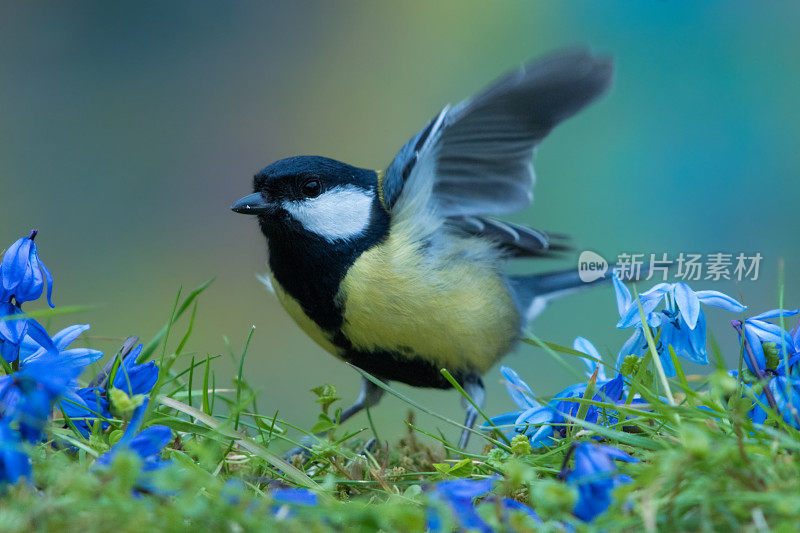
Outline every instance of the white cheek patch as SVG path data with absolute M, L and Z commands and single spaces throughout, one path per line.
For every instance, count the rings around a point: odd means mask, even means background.
M 283 208 L 297 221 L 302 224 L 305 229 L 322 237 L 329 241 L 352 239 L 362 234 L 369 225 L 373 199 L 373 195 L 369 191 L 350 185 L 335 187 L 314 198 L 306 199 L 302 201 L 289 201 L 283 203 Z

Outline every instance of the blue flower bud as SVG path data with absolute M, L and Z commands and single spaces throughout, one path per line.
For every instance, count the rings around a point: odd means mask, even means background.
M 13 297 L 18 304 L 29 301 L 37 300 L 42 294 L 45 280 L 47 281 L 47 298 L 49 305 L 53 307 L 51 299 L 53 283 L 52 277 L 49 271 L 39 259 L 36 245 L 33 240 L 36 234 L 35 229 L 29 237 L 21 238 L 11 245 L 5 253 L 0 264 L 0 302 L 9 303 Z

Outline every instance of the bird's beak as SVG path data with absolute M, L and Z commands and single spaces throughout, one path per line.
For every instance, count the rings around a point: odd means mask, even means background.
M 253 193 L 240 199 L 231 206 L 231 210 L 237 213 L 252 215 L 258 215 L 267 212 L 271 208 L 260 193 Z

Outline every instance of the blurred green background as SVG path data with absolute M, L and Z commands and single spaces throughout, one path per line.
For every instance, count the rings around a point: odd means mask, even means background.
M 246 365 L 246 376 L 261 392 L 259 406 L 309 428 L 318 409 L 307 389 L 327 381 L 336 385 L 347 402 L 357 393 L 359 377 L 308 340 L 253 277 L 264 270 L 265 244 L 253 220 L 229 212 L 230 203 L 250 191 L 252 174 L 273 160 L 293 154 L 320 154 L 372 168 L 384 168 L 398 148 L 445 104 L 466 97 L 503 72 L 537 55 L 565 45 L 585 44 L 616 57 L 617 75 L 610 95 L 551 134 L 538 151 L 535 206 L 514 218 L 538 228 L 572 234 L 577 251 L 588 248 L 613 259 L 618 252 L 760 252 L 764 257 L 758 282 L 693 282 L 741 297 L 755 313 L 777 306 L 779 261 L 785 260 L 787 306 L 800 304 L 800 250 L 796 237 L 800 124 L 799 3 L 626 1 L 545 2 L 101 2 L 3 2 L 0 7 L 0 243 L 9 243 L 36 226 L 42 258 L 56 276 L 54 299 L 57 305 L 97 305 L 89 311 L 53 320 L 53 327 L 76 322 L 92 323 L 91 344 L 111 353 L 131 333 L 148 339 L 166 321 L 177 290 L 218 277 L 201 302 L 190 350 L 199 355 L 225 353 L 224 334 L 239 351 L 251 325 L 257 327 Z M 569 346 L 576 335 L 588 336 L 603 352 L 615 354 L 628 333 L 614 329 L 617 308 L 608 286 L 554 302 L 532 328 L 542 338 Z M 542 395 L 550 395 L 576 380 L 541 350 L 523 345 L 505 359 Z M 451 417 L 461 417 L 457 393 L 451 392 L 399 390 Z M 388 397 L 374 415 L 384 436 L 401 432 L 405 404 Z M 490 414 L 512 408 L 496 368 L 486 378 Z M 709 310 L 710 326 L 733 357 L 737 342 L 723 311 Z M 229 386 L 233 365 L 227 354 L 218 368 L 217 386 Z M 575 264 L 569 260 L 518 266 L 538 270 Z M 442 424 L 423 417 L 426 429 Z

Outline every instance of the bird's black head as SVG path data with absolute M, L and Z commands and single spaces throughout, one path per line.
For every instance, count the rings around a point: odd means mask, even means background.
M 354 167 L 332 159 L 316 156 L 297 156 L 280 160 L 264 168 L 253 177 L 253 193 L 241 199 L 231 207 L 237 213 L 257 215 L 262 230 L 268 239 L 304 236 L 321 239 L 332 243 L 357 241 L 373 232 L 375 226 L 382 226 L 387 216 L 377 196 L 377 173 L 371 170 Z
M 356 237 L 359 230 L 353 220 L 355 215 L 360 214 L 360 221 L 368 226 L 374 193 L 374 172 L 353 167 L 335 160 L 316 156 L 297 156 L 276 161 L 256 174 L 253 179 L 253 193 L 241 199 L 232 206 L 232 210 L 238 213 L 256 215 L 263 231 L 268 238 L 295 233 L 311 233 L 330 240 L 350 240 Z

